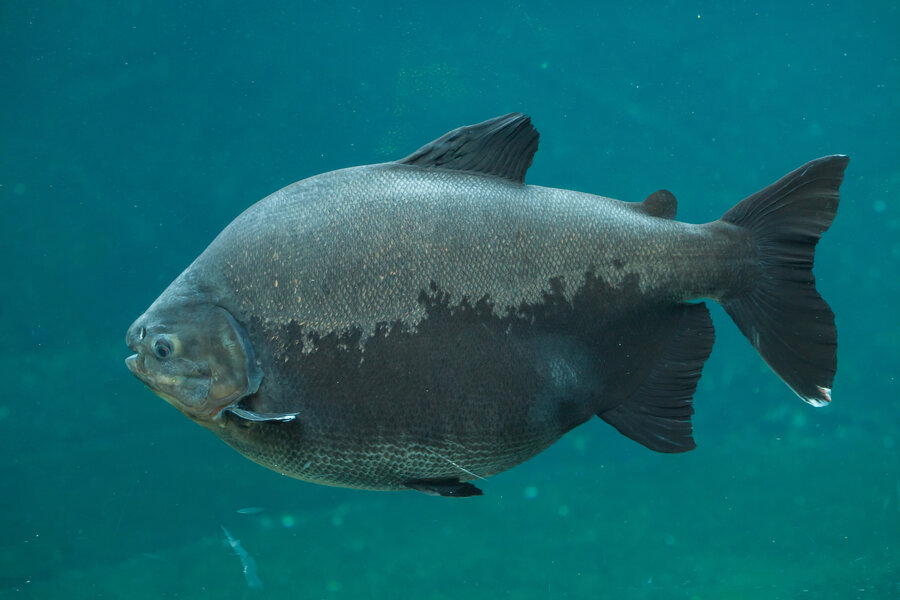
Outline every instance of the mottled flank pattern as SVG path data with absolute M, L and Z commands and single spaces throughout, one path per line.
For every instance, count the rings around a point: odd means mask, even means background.
M 193 268 L 234 291 L 235 311 L 283 324 L 293 320 L 322 335 L 357 326 L 370 336 L 377 323 L 399 319 L 413 326 L 425 315 L 417 295 L 434 280 L 456 299 L 489 296 L 500 315 L 508 308 L 540 301 L 552 277 L 562 277 L 570 284 L 568 294 L 579 288 L 590 265 L 612 286 L 620 286 L 628 274 L 640 275 L 643 294 L 682 299 L 718 292 L 731 281 L 735 238 L 703 227 L 645 215 L 638 203 L 627 203 L 573 191 L 522 185 L 496 177 L 418 168 L 388 164 L 354 168 L 317 176 L 280 190 L 244 212 L 217 238 Z

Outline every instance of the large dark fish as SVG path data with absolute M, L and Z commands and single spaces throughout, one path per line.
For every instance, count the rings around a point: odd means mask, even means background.
M 736 205 L 719 220 L 699 226 L 675 221 L 675 198 L 662 190 L 636 204 L 578 192 L 523 184 L 539 139 L 527 116 L 512 114 L 448 133 L 400 161 L 328 172 L 290 185 L 247 209 L 180 275 L 127 332 L 128 368 L 156 393 L 249 458 L 280 473 L 321 484 L 380 490 L 412 489 L 451 497 L 482 493 L 468 481 L 485 478 L 531 458 L 595 414 L 627 436 L 658 452 L 692 450 L 691 400 L 715 336 L 703 297 L 721 303 L 768 364 L 802 399 L 816 406 L 828 403 L 836 365 L 836 332 L 833 313 L 816 291 L 812 270 L 815 245 L 835 216 L 847 156 L 830 156 L 812 161 Z

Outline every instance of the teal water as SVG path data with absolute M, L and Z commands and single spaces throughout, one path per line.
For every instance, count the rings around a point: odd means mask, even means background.
M 900 598 L 900 202 L 900 8 L 893 2 L 766 2 L 563 3 L 385 3 L 223 2 L 202 8 L 175 2 L 68 3 L 6 2 L 0 8 L 0 200 L 3 227 L 0 371 L 7 392 L 0 397 L 0 598 L 458 598 L 819 599 Z M 721 309 L 713 309 L 718 339 L 695 398 L 697 451 L 676 456 L 654 454 L 597 420 L 580 427 L 538 458 L 483 483 L 485 497 L 462 500 L 325 488 L 285 478 L 248 462 L 141 386 L 125 368 L 124 330 L 233 217 L 254 201 L 295 180 L 330 169 L 400 158 L 449 129 L 511 111 L 528 112 L 543 138 L 527 181 L 637 201 L 663 186 L 679 197 L 679 219 L 700 222 L 716 218 L 741 199 L 809 159 L 836 152 L 851 155 L 838 216 L 817 250 L 817 286 L 837 314 L 840 363 L 831 406 L 818 410 L 801 403 L 765 366 Z M 220 527 L 225 526 L 255 559 L 264 590 L 249 588 Z

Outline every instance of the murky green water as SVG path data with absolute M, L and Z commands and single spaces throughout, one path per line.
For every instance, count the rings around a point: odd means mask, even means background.
M 894 3 L 650 3 L 637 7 L 551 2 L 416 4 L 221 3 L 204 8 L 175 2 L 5 3 L 0 9 L 0 205 L 3 214 L 0 372 L 7 390 L 0 400 L 0 598 L 625 598 L 652 599 L 895 598 L 900 596 L 900 316 L 900 163 L 900 11 Z M 685 455 L 655 455 L 596 419 L 523 466 L 481 483 L 486 496 L 465 500 L 323 488 L 290 480 L 250 463 L 146 390 L 125 370 L 124 330 L 236 213 L 282 185 L 326 170 L 399 158 L 451 128 L 514 110 L 529 113 L 543 138 L 527 181 L 637 201 L 663 186 L 679 197 L 679 219 L 697 222 L 715 219 L 739 200 L 811 158 L 835 152 L 851 155 L 838 216 L 817 250 L 817 286 L 837 314 L 840 363 L 831 407 L 817 410 L 801 403 L 764 365 L 720 308 L 714 311 L 718 339 L 695 398 L 697 450 Z M 256 561 L 264 590 L 250 589 L 220 527 L 227 527 Z

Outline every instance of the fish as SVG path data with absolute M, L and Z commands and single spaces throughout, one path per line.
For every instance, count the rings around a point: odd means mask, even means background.
M 246 507 L 237 509 L 236 511 L 238 514 L 251 515 L 259 514 L 265 511 L 266 509 L 262 507 L 250 506 L 252 507 Z
M 483 494 L 475 483 L 533 458 L 571 430 L 597 417 L 650 450 L 674 454 L 694 449 L 692 400 L 716 334 L 705 300 L 718 301 L 769 366 L 797 396 L 815 407 L 829 404 L 836 370 L 837 334 L 833 312 L 816 290 L 813 269 L 815 246 L 836 215 L 847 155 L 832 155 L 813 160 L 739 202 L 718 219 L 700 225 L 677 221 L 675 195 L 659 189 L 642 201 L 627 202 L 576 191 L 525 184 L 540 138 L 528 115 L 513 113 L 451 131 L 400 160 L 321 173 L 280 189 L 239 214 L 126 331 L 127 368 L 152 391 L 251 460 L 284 475 L 319 484 L 370 490 L 414 490 L 437 496 L 465 497 Z M 728 393 L 733 402 L 743 394 L 739 388 Z
M 241 563 L 244 576 L 249 588 L 258 589 L 262 589 L 264 586 L 258 574 L 258 568 L 255 560 L 244 548 L 240 541 L 232 536 L 224 526 L 220 526 L 223 532 L 226 537 L 226 541 L 238 557 Z

